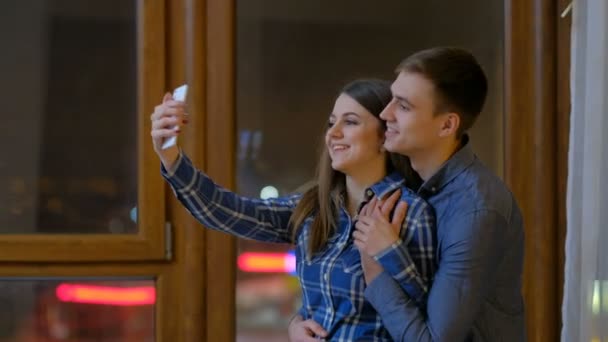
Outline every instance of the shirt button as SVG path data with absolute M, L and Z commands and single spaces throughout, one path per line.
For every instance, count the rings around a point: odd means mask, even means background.
M 436 192 L 436 187 L 432 187 L 431 190 L 433 193 Z
M 372 195 L 373 197 L 373 191 L 370 189 L 369 188 L 366 192 L 367 196 L 371 197 Z
M 325 281 L 328 281 L 329 275 L 328 277 L 328 273 L 325 273 L 323 278 L 324 278 Z

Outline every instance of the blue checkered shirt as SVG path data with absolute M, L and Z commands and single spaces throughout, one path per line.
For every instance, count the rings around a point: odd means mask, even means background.
M 195 168 L 186 156 L 180 155 L 172 170 L 160 169 L 169 183 L 178 199 L 193 216 L 205 226 L 244 238 L 267 242 L 295 244 L 297 269 L 302 291 L 302 306 L 298 313 L 305 319 L 313 319 L 325 328 L 329 334 L 326 340 L 337 341 L 392 341 L 389 333 L 383 326 L 381 317 L 364 297 L 365 284 L 359 252 L 353 243 L 354 221 L 342 205 L 340 209 L 338 225 L 335 233 L 329 239 L 325 248 L 311 257 L 306 257 L 312 217 L 307 218 L 299 229 L 294 242 L 292 228 L 288 223 L 291 215 L 302 195 L 296 195 L 262 200 L 242 197 L 216 184 L 207 176 Z M 432 207 L 405 186 L 403 178 L 394 172 L 366 190 L 366 202 L 373 196 L 383 197 L 397 189 L 402 188 L 402 199 L 408 203 L 408 212 L 400 233 L 400 240 L 374 257 L 411 298 L 415 299 L 423 311 L 428 288 L 436 269 L 435 248 L 435 219 Z

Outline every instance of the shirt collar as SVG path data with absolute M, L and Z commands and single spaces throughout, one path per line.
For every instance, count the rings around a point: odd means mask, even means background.
M 374 196 L 378 198 L 383 198 L 387 194 L 392 192 L 397 189 L 401 188 L 405 183 L 404 178 L 399 173 L 395 171 L 386 176 L 381 180 L 370 187 L 366 190 L 364 202 L 366 202 Z
M 405 185 L 405 180 L 399 172 L 395 171 L 386 176 L 381 180 L 371 186 L 365 190 L 364 197 L 362 202 L 359 207 L 358 211 L 368 202 L 375 196 L 378 198 L 382 198 L 388 194 L 400 188 Z M 344 192 L 339 195 L 341 203 L 344 203 L 345 196 Z
M 426 192 L 432 195 L 436 193 L 453 180 L 457 176 L 465 170 L 475 161 L 476 157 L 469 142 L 469 137 L 465 134 L 462 139 L 462 147 L 447 160 L 434 175 L 422 184 L 418 192 L 421 193 Z

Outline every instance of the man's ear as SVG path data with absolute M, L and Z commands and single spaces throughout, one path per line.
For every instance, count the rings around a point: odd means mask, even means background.
M 452 135 L 456 135 L 459 129 L 461 123 L 460 116 L 456 113 L 450 112 L 442 115 L 442 120 L 439 133 L 439 137 L 447 137 Z

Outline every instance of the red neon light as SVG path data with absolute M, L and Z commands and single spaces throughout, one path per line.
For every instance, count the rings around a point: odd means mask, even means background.
M 285 253 L 261 253 L 247 252 L 239 255 L 237 262 L 239 269 L 246 272 L 258 272 L 291 273 L 295 271 L 295 257 L 293 254 Z
M 156 295 L 154 286 L 133 287 L 129 288 L 101 286 L 75 284 L 61 284 L 56 289 L 56 295 L 59 300 L 65 302 L 81 303 L 124 306 L 147 305 L 155 304 Z

